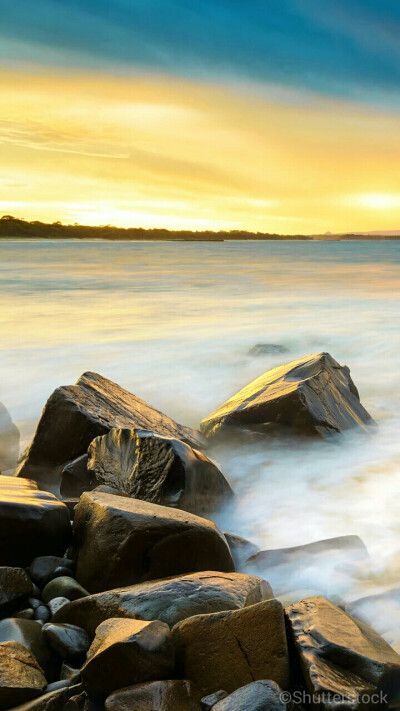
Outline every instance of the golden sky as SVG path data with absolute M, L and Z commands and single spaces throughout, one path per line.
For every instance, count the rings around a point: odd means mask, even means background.
M 203 229 L 241 229 L 285 233 L 310 233 L 400 229 L 400 119 L 397 113 L 319 94 L 254 83 L 212 83 L 141 73 L 116 76 L 103 73 L 54 69 L 33 70 L 9 68 L 0 72 L 0 212 L 30 219 L 125 226 Z

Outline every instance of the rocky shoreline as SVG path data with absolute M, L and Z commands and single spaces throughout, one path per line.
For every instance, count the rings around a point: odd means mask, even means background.
M 221 531 L 212 520 L 216 511 L 231 504 L 235 495 L 225 476 L 207 454 L 208 441 L 223 438 L 264 438 L 279 430 L 296 437 L 336 437 L 354 426 L 369 433 L 376 424 L 362 405 L 348 368 L 340 366 L 328 353 L 318 353 L 267 371 L 202 420 L 199 431 L 178 423 L 118 385 L 95 373 L 84 373 L 75 385 L 57 388 L 46 403 L 31 444 L 16 465 L 18 434 L 5 408 L 0 406 L 0 667 L 0 711 L 236 711 L 357 710 L 400 708 L 400 645 L 400 630 L 392 629 L 393 646 L 365 622 L 370 605 L 390 605 L 399 590 L 350 602 L 317 590 L 291 588 L 290 570 L 328 563 L 339 577 L 344 568 L 368 570 L 368 551 L 358 536 L 344 536 L 285 549 L 264 551 L 232 532 Z

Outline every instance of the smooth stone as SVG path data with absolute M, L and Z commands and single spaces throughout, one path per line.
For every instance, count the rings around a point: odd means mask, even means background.
M 24 569 L 15 567 L 0 567 L 0 617 L 5 617 L 10 615 L 16 610 L 26 603 L 32 591 L 32 582 Z
M 39 587 L 41 589 L 51 580 L 58 567 L 65 567 L 65 563 L 66 559 L 62 557 L 52 556 L 39 556 L 33 560 L 29 568 L 29 573 L 31 578 Z M 71 570 L 67 574 L 71 575 Z
M 48 622 L 51 618 L 51 613 L 48 607 L 42 604 L 41 603 L 34 611 L 34 619 L 40 621 L 44 623 Z
M 289 353 L 289 349 L 283 345 L 273 344 L 260 343 L 255 345 L 248 351 L 248 355 L 256 357 L 267 355 L 273 355 L 280 354 Z
M 69 576 L 61 576 L 51 580 L 45 587 L 43 590 L 42 595 L 44 602 L 48 603 L 55 598 L 63 597 L 70 601 L 82 598 L 90 594 L 75 580 L 75 579 Z
M 68 622 L 86 629 L 92 637 L 98 624 L 111 617 L 134 618 L 149 620 L 157 619 L 166 623 L 171 627 L 178 622 L 193 615 L 239 609 L 273 597 L 272 591 L 267 582 L 258 577 L 235 573 L 221 573 L 208 571 L 164 580 L 154 581 L 124 588 L 120 588 L 93 595 L 70 603 L 58 611 L 53 618 L 53 622 Z
M 287 706 L 282 699 L 282 690 L 275 682 L 268 680 L 259 680 L 251 683 L 237 690 L 219 702 L 213 707 L 213 711 L 286 711 Z
M 52 616 L 54 616 L 56 613 L 70 602 L 68 598 L 62 597 L 56 597 L 52 599 L 48 602 L 48 607 Z
M 259 547 L 250 541 L 237 535 L 230 533 L 224 531 L 224 535 L 230 549 L 235 565 L 235 570 L 240 570 L 248 558 L 259 551 Z
M 13 618 L 26 619 L 33 619 L 34 617 L 34 610 L 31 608 L 27 608 L 13 613 Z
M 97 492 L 87 492 L 82 495 L 76 510 L 73 529 L 77 551 L 76 578 L 83 587 L 93 593 L 138 583 L 145 580 L 152 580 L 206 570 L 219 570 L 223 572 L 234 571 L 234 564 L 225 538 L 213 522 L 186 512 L 134 499 Z
M 0 401 L 0 473 L 8 471 L 10 469 L 14 469 L 17 463 L 19 452 L 19 448 L 20 434 L 18 429 L 12 421 L 10 414 L 4 405 Z
M 33 610 L 35 610 L 39 607 L 43 605 L 43 602 L 38 598 L 31 597 L 27 599 L 30 606 Z
M 113 382 L 96 373 L 86 372 L 80 377 L 75 385 L 58 387 L 52 394 L 45 405 L 33 439 L 20 461 L 15 475 L 22 477 L 29 477 L 39 482 L 43 488 L 51 488 L 58 494 L 61 474 L 66 464 L 86 453 L 89 444 L 96 437 L 107 433 L 110 429 L 124 427 L 130 428 L 149 429 L 163 435 L 176 437 L 194 446 L 203 446 L 203 440 L 200 434 L 188 427 L 182 426 L 144 401 Z
M 35 557 L 46 553 L 58 555 L 65 551 L 71 539 L 71 528 L 69 514 L 66 506 L 52 494 L 45 491 L 38 491 L 36 483 L 29 480 L 6 476 L 0 476 L 0 563 L 4 566 L 28 566 Z
M 60 656 L 62 660 L 80 666 L 85 661 L 86 655 L 91 643 L 89 635 L 81 628 L 74 625 L 48 623 L 43 626 L 42 631 L 43 636 L 48 645 Z
M 24 645 L 15 641 L 0 642 L 0 710 L 10 709 L 41 694 L 47 683 L 42 670 L 37 661 Z
M 177 672 L 180 677 L 190 679 L 203 695 L 207 695 L 222 687 L 229 693 L 255 680 L 270 679 L 286 689 L 289 684 L 289 659 L 283 609 L 278 600 L 272 599 L 235 611 L 229 611 L 191 617 L 175 625 L 171 631 L 177 655 Z
M 194 696 L 190 682 L 183 680 L 165 680 L 163 681 L 155 681 L 144 684 L 136 685 L 117 691 L 109 696 L 104 704 L 107 711 L 200 711 L 200 707 Z
M 55 658 L 42 636 L 42 627 L 40 623 L 35 620 L 30 620 L 14 618 L 9 618 L 0 621 L 0 642 L 16 642 L 24 646 L 32 655 L 37 661 L 44 672 L 48 682 L 53 682 L 57 677 L 60 666 L 59 661 Z
M 163 436 L 152 432 L 133 429 L 112 429 L 109 433 L 93 440 L 88 449 L 88 470 L 96 484 L 114 487 L 128 496 L 161 505 L 181 509 L 199 515 L 208 515 L 218 509 L 233 497 L 232 489 L 218 467 L 202 453 L 177 439 Z
M 210 711 L 218 702 L 218 701 L 222 700 L 228 696 L 227 692 L 223 690 L 218 691 L 213 693 L 206 696 L 201 699 L 200 704 L 202 711 Z
M 48 685 L 46 688 L 44 693 L 48 693 L 62 689 L 67 688 L 72 685 L 70 680 L 59 680 Z
M 98 626 L 95 637 L 87 655 L 87 660 L 81 670 L 82 680 L 89 693 L 95 696 L 104 698 L 114 691 L 130 685 L 156 680 L 167 679 L 172 673 L 174 669 L 174 651 L 168 626 L 164 623 L 157 621 L 148 622 L 115 618 L 111 618 Z
M 350 372 L 347 366 L 342 366 L 327 353 L 316 353 L 299 359 L 266 372 L 234 395 L 201 422 L 200 431 L 209 438 L 223 434 L 232 435 L 239 427 L 267 434 L 270 430 L 271 425 L 289 428 L 300 434 L 325 436 L 357 427 L 365 429 L 374 422 L 360 402 L 358 392 L 350 376 Z

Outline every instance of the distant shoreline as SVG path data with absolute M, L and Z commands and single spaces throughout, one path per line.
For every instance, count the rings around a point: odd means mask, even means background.
M 10 216 L 3 216 L 0 220 L 0 240 L 11 239 L 60 240 L 86 240 L 147 242 L 151 241 L 164 242 L 213 242 L 217 243 L 229 241 L 377 241 L 400 241 L 400 231 L 390 231 L 386 234 L 373 232 L 367 233 L 326 234 L 318 235 L 287 235 L 235 230 L 229 231 L 197 231 L 135 228 L 120 228 L 109 225 L 103 226 L 91 226 L 75 224 L 71 225 L 65 225 L 59 222 L 54 223 L 32 222 Z

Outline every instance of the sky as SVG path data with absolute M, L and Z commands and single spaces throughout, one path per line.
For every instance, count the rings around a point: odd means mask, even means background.
M 38 220 L 182 229 L 238 229 L 295 234 L 400 229 L 400 2 L 394 0 L 134 0 L 14 0 L 0 5 L 0 213 Z

